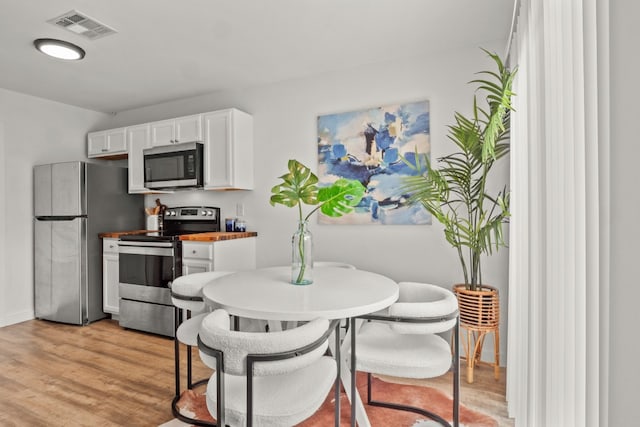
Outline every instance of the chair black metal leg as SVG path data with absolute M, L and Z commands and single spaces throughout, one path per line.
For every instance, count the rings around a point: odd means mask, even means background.
M 175 382 L 175 395 L 171 403 L 172 413 L 174 417 L 188 424 L 206 427 L 215 427 L 217 424 L 195 419 L 185 416 L 179 412 L 177 404 L 181 396 L 180 373 L 180 344 L 177 335 L 178 328 L 181 323 L 183 315 L 182 310 L 175 306 L 174 316 L 175 320 L 174 349 L 174 360 Z M 191 389 L 197 386 L 207 383 L 209 379 L 206 378 L 195 383 L 192 382 L 192 361 L 191 346 L 187 346 L 187 388 Z
M 177 332 L 180 324 L 181 310 L 175 306 L 174 311 L 174 348 L 174 362 L 175 384 L 175 396 L 179 398 L 180 392 L 180 377 L 179 346 L 179 342 L 177 336 Z
M 451 424 L 443 418 L 436 414 L 426 410 L 408 405 L 404 405 L 393 403 L 388 402 L 376 401 L 372 399 L 372 393 L 371 374 L 367 374 L 367 383 L 368 405 L 382 407 L 390 409 L 407 411 L 417 413 L 424 416 L 429 418 L 439 423 L 445 427 L 451 427 Z
M 186 347 L 187 355 L 187 386 L 188 390 L 193 388 L 192 377 L 192 357 L 191 346 L 187 345 Z
M 341 375 L 341 367 L 340 331 L 341 327 L 339 322 L 337 322 L 335 330 L 335 352 L 334 356 L 336 363 L 336 369 L 335 392 L 335 427 L 340 427 L 341 409 L 340 391 Z

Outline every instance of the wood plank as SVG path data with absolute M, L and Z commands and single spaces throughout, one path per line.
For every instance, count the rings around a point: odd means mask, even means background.
M 36 320 L 0 328 L 0 426 L 66 426 L 70 425 L 103 426 L 156 426 L 172 419 L 170 404 L 174 394 L 173 341 L 167 338 L 121 328 L 116 321 L 106 319 L 83 327 Z M 493 380 L 493 368 L 478 367 L 473 385 L 461 380 L 461 399 L 466 406 L 489 414 L 498 420 L 500 426 L 513 426 L 513 421 L 506 417 L 505 388 L 505 372 L 499 381 Z M 398 379 L 392 381 L 425 384 L 451 393 L 450 376 L 432 380 L 409 381 Z M 196 349 L 192 349 L 195 379 L 207 378 L 212 371 L 200 362 Z M 182 386 L 186 386 L 186 353 L 181 346 Z

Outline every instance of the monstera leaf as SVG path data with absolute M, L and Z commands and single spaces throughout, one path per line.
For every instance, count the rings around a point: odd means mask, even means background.
M 319 207 L 322 213 L 331 217 L 339 217 L 353 211 L 354 207 L 358 205 L 364 194 L 365 190 L 364 186 L 358 180 L 350 180 L 341 178 L 336 181 L 329 187 L 321 188 L 318 192 L 318 201 L 321 203 Z
M 313 213 L 319 209 L 326 215 L 332 217 L 339 217 L 345 214 L 352 212 L 354 207 L 358 205 L 365 192 L 365 188 L 359 181 L 341 178 L 337 180 L 330 186 L 317 189 L 318 178 L 309 168 L 296 160 L 288 160 L 288 173 L 279 177 L 283 182 L 276 185 L 271 189 L 272 195 L 270 199 L 270 205 L 281 204 L 288 207 L 298 207 L 300 221 L 306 221 Z M 302 209 L 302 204 L 313 205 L 318 205 L 303 218 Z
M 290 207 L 294 207 L 303 203 L 310 205 L 315 205 L 318 203 L 317 198 L 318 191 L 316 186 L 318 179 L 316 175 L 312 173 L 310 169 L 296 160 L 288 160 L 288 167 L 289 172 L 279 177 L 283 182 L 270 189 L 273 194 L 270 199 L 270 205 L 281 204 Z

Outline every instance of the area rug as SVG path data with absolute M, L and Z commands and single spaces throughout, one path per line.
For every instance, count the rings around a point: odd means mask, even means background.
M 450 421 L 452 420 L 452 400 L 450 396 L 434 388 L 423 386 L 398 384 L 383 381 L 377 378 L 373 378 L 373 399 L 425 408 L 437 414 Z M 440 425 L 418 414 L 390 409 L 371 406 L 365 404 L 365 409 L 372 426 L 419 427 L 439 426 Z M 178 404 L 181 413 L 189 417 L 205 421 L 215 422 L 207 410 L 204 395 L 191 391 L 184 391 Z M 332 390 L 319 410 L 309 419 L 296 427 L 326 427 L 334 424 L 334 395 Z M 460 405 L 460 424 L 465 427 L 498 427 L 497 421 L 491 417 Z M 347 426 L 350 422 L 350 409 L 348 400 L 343 392 L 341 396 L 341 425 Z M 366 374 L 359 372 L 357 380 L 359 392 L 362 398 L 366 399 Z M 179 427 L 188 425 L 174 419 L 160 427 Z

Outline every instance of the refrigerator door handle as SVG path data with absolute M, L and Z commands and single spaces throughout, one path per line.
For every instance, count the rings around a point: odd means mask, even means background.
M 80 216 L 49 216 L 45 217 L 39 216 L 34 218 L 38 221 L 72 221 L 76 219 L 77 218 L 88 218 L 85 214 Z

